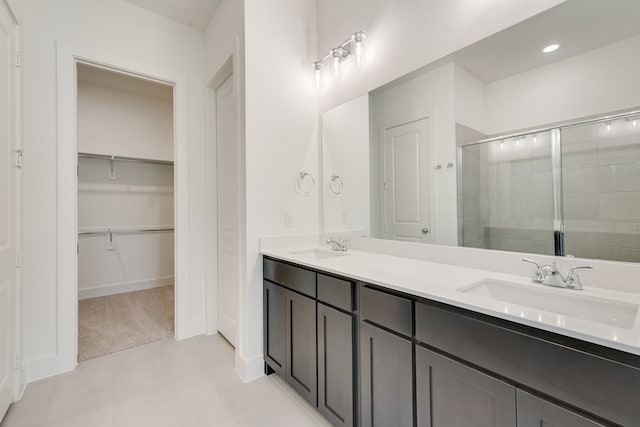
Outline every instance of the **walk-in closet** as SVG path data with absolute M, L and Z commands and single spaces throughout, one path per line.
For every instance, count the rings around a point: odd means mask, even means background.
M 162 83 L 105 69 L 91 65 L 79 63 L 77 67 L 77 113 L 78 189 L 77 215 L 78 237 L 78 360 L 82 361 L 135 346 L 174 336 L 174 246 L 173 87 Z

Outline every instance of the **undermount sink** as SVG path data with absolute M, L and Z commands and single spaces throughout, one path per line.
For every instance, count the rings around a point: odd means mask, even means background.
M 293 252 L 290 254 L 302 256 L 310 258 L 319 260 L 320 259 L 326 259 L 337 258 L 349 255 L 348 253 L 344 252 L 335 251 L 322 249 L 308 249 L 310 250 L 305 250 Z
M 461 292 L 543 311 L 550 313 L 573 317 L 612 326 L 623 328 L 630 328 L 634 325 L 639 309 L 638 304 L 612 300 L 581 294 L 580 291 L 562 290 L 533 285 L 526 285 L 500 281 L 490 279 L 486 279 L 460 289 Z

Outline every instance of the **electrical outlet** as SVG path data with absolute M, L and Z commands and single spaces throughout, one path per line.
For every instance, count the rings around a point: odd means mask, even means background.
M 285 228 L 290 228 L 294 227 L 294 213 L 292 212 L 285 212 L 284 215 L 284 222 Z

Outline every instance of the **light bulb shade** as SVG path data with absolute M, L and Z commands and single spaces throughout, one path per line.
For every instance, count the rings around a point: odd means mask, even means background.
M 332 49 L 330 53 L 331 54 L 331 58 L 333 73 L 336 78 L 340 75 L 340 63 L 343 57 L 343 55 L 340 49 Z
M 363 32 L 359 31 L 352 35 L 351 40 L 352 48 L 351 50 L 355 60 L 356 64 L 359 65 L 363 63 L 364 57 L 364 41 L 367 35 Z
M 322 63 L 320 62 L 314 62 L 313 65 L 314 73 L 317 87 L 318 86 L 320 86 L 321 81 L 321 77 Z

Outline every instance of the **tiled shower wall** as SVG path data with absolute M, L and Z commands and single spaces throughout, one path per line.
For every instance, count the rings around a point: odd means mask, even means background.
M 629 120 L 567 128 L 562 131 L 563 151 L 563 202 L 566 230 L 566 252 L 579 257 L 640 262 L 640 123 Z M 463 147 L 461 187 L 463 246 L 547 254 L 553 254 L 553 204 L 550 133 L 541 133 L 520 138 Z
M 562 132 L 563 150 L 563 167 L 564 213 L 567 232 L 565 238 L 567 252 L 579 257 L 640 262 L 640 117 L 634 121 L 625 119 L 604 123 L 600 123 L 566 129 Z

